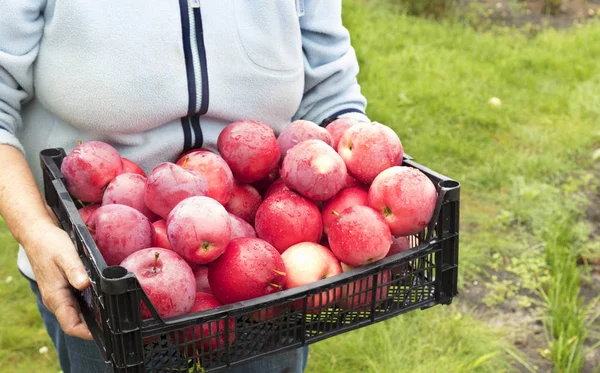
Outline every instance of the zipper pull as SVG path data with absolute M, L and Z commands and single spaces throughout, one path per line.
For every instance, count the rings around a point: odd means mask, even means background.
M 200 0 L 189 0 L 189 5 L 193 8 L 200 8 Z
M 297 16 L 300 17 L 304 16 L 305 13 L 304 0 L 296 0 L 296 6 Z

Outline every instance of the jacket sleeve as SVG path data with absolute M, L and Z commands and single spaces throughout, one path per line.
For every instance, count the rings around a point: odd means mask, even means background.
M 0 144 L 9 144 L 24 152 L 23 148 L 16 136 L 22 124 L 21 108 L 24 103 L 31 99 L 34 90 L 33 79 L 33 64 L 37 56 L 44 25 L 43 10 L 46 2 L 42 0 L 0 0 L 0 9 L 2 9 L 2 16 L 0 16 Z
M 351 116 L 364 120 L 368 120 L 364 113 L 366 108 L 366 98 L 362 95 L 357 79 L 359 68 L 355 52 L 350 42 L 350 36 L 348 30 L 342 25 L 342 0 L 300 0 L 304 5 L 304 13 L 299 19 L 301 28 L 304 64 L 305 80 L 304 95 L 294 119 L 303 119 L 310 120 L 318 124 L 325 125 L 340 116 Z

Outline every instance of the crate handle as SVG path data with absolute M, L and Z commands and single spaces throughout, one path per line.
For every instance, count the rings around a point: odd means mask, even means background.
M 433 232 L 438 220 L 441 207 L 445 199 L 447 193 L 456 189 L 460 187 L 460 183 L 454 180 L 449 179 L 438 182 L 438 196 L 434 212 L 427 228 L 427 234 L 425 240 L 427 243 L 432 239 Z

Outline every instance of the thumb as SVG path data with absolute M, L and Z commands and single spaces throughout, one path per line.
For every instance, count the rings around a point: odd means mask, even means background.
M 57 263 L 56 263 L 71 285 L 78 290 L 82 290 L 86 288 L 91 284 L 87 273 L 75 249 L 73 247 L 70 249 L 64 250 L 61 255 L 57 259 Z

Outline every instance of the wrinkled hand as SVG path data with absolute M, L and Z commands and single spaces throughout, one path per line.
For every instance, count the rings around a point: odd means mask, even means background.
M 76 337 L 91 340 L 92 336 L 80 313 L 78 305 L 73 295 L 70 285 L 79 290 L 87 288 L 90 284 L 89 279 L 75 248 L 68 234 L 57 226 L 45 221 L 32 229 L 33 235 L 22 244 L 25 248 L 39 287 L 44 305 L 55 315 L 61 327 L 66 334 Z

